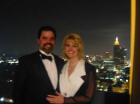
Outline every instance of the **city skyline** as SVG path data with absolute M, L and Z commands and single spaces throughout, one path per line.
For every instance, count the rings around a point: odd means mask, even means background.
M 105 51 L 112 50 L 114 41 L 116 36 L 118 36 L 121 45 L 125 45 L 128 50 L 130 46 L 130 1 L 126 0 L 123 1 L 119 0 L 112 1 L 110 0 L 101 2 L 96 0 L 87 2 L 83 1 L 66 1 L 62 2 L 56 1 L 29 1 L 22 1 L 13 0 L 9 1 L 2 1 L 2 6 L 0 7 L 1 15 L 0 21 L 2 24 L 0 30 L 1 37 L 0 46 L 0 52 L 5 52 L 12 55 L 22 55 L 30 53 L 36 50 L 38 50 L 38 46 L 36 41 L 37 37 L 37 32 L 40 26 L 46 25 L 50 25 L 56 28 L 57 33 L 56 46 L 53 52 L 61 56 L 61 46 L 63 38 L 65 35 L 72 32 L 77 33 L 83 38 L 85 49 L 85 53 L 91 55 L 100 54 Z
M 89 54 L 87 53 L 87 54 L 85 54 L 85 57 L 87 57 L 87 56 L 96 56 L 96 55 L 100 55 L 103 56 L 104 54 L 109 53 L 111 54 L 114 55 L 113 49 L 114 49 L 114 46 L 115 44 L 119 44 L 119 47 L 120 49 L 126 49 L 126 57 L 127 59 L 130 59 L 129 50 L 127 49 L 127 47 L 121 44 L 120 44 L 120 42 L 117 36 L 115 37 L 114 43 L 112 44 L 112 48 L 111 49 L 108 49 L 108 50 L 106 49 L 106 51 L 103 51 L 101 53 L 96 53 L 96 54 Z M 0 52 L 0 60 L 2 57 L 5 57 L 5 58 L 7 57 L 9 59 L 17 58 L 20 57 L 20 55 L 19 56 L 14 56 L 5 52 Z M 60 57 L 61 57 L 61 54 L 60 54 Z M 22 55 L 21 56 L 22 56 Z

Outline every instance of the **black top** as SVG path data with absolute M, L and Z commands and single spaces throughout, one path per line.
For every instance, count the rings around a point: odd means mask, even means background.
M 83 76 L 82 77 L 84 81 L 83 85 L 82 85 L 75 95 L 74 97 L 64 98 L 64 103 L 67 104 L 91 104 L 92 101 L 95 94 L 96 86 L 96 68 L 90 64 L 86 62 L 85 66 L 86 74 L 87 75 Z

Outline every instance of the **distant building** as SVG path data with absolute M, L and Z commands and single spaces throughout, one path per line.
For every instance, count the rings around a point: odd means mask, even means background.
M 113 46 L 113 56 L 115 64 L 120 64 L 120 55 L 121 51 L 120 48 L 120 44 L 118 40 L 118 38 L 117 36 Z
M 115 65 L 121 65 L 125 63 L 127 54 L 127 49 L 124 47 L 120 46 L 120 44 L 117 36 L 113 46 L 113 56 Z

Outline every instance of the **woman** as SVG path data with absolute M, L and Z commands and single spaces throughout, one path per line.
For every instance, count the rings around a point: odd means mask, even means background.
M 60 75 L 59 82 L 60 93 L 56 92 L 57 96 L 52 95 L 48 95 L 48 96 L 46 99 L 51 103 L 59 103 L 64 104 L 68 103 L 73 104 L 71 103 L 81 104 L 83 103 L 90 104 L 93 98 L 95 90 L 95 67 L 85 62 L 84 57 L 83 44 L 82 40 L 78 34 L 72 33 L 67 35 L 66 35 L 63 41 L 63 55 L 65 60 L 67 60 L 67 61 L 63 67 L 62 71 Z

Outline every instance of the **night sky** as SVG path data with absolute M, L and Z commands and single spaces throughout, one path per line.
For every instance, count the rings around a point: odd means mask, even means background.
M 49 25 L 53 26 L 57 30 L 57 35 L 56 46 L 53 52 L 61 56 L 61 46 L 63 38 L 66 34 L 71 33 L 71 32 L 80 34 L 84 41 L 85 53 L 90 55 L 101 54 L 105 51 L 111 51 L 112 49 L 115 38 L 115 35 L 119 37 L 120 44 L 126 46 L 129 52 L 130 42 L 130 1 L 128 0 L 82 0 L 67 0 L 63 1 L 59 0 L 2 0 L 0 4 L 0 37 L 1 35 L 0 44 L 0 53 L 5 52 L 9 54 L 14 56 L 18 56 L 30 53 L 34 51 L 38 50 L 38 45 L 36 41 L 37 39 L 37 33 L 40 26 Z

